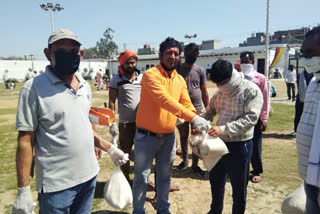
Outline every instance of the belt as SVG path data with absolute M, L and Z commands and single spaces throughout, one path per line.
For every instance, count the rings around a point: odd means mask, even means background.
M 139 128 L 137 128 L 137 132 L 144 134 L 148 136 L 152 136 L 159 137 L 160 138 L 165 136 L 166 135 L 168 134 L 159 134 L 149 131 L 145 129 Z

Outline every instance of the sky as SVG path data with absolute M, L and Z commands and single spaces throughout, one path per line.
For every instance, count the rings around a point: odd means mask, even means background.
M 186 44 L 193 42 L 199 44 L 203 41 L 212 39 L 221 40 L 224 47 L 236 47 L 254 32 L 266 32 L 266 12 L 267 0 L 146 0 L 138 0 L 134 1 L 124 0 L 37 0 L 0 0 L 1 5 L 0 10 L 0 57 L 17 56 L 22 57 L 31 53 L 38 59 L 45 59 L 43 50 L 47 45 L 47 41 L 51 31 L 51 25 L 50 12 L 42 10 L 39 5 L 49 3 L 58 3 L 65 9 L 53 14 L 54 29 L 68 28 L 77 34 L 82 44 L 82 48 L 94 47 L 97 41 L 102 38 L 105 30 L 109 27 L 114 30 L 113 39 L 119 47 L 119 51 L 126 49 L 137 50 L 147 43 L 153 48 L 158 49 L 160 44 L 166 37 L 170 36 Z M 293 29 L 310 26 L 316 26 L 320 24 L 320 0 L 270 0 L 270 17 L 269 24 L 270 34 L 275 31 Z M 183 38 L 186 34 L 190 35 L 197 34 L 197 38 L 189 39 Z

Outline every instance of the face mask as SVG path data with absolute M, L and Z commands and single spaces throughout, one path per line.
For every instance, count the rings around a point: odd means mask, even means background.
M 241 71 L 245 74 L 246 74 L 252 71 L 253 69 L 253 65 L 251 64 L 240 64 Z
M 189 64 L 194 64 L 196 61 L 197 57 L 195 56 L 189 55 L 191 56 L 186 56 L 185 58 L 185 62 L 187 62 Z
M 55 54 L 55 61 L 54 68 L 57 73 L 64 75 L 71 75 L 75 73 L 78 70 L 80 62 L 80 56 L 77 54 L 73 52 L 57 51 L 53 53 Z
M 320 71 L 320 57 L 318 56 L 313 56 L 315 57 L 308 58 L 302 57 L 301 59 L 301 63 L 305 68 L 308 73 L 314 73 L 318 71 Z
M 314 72 L 314 76 L 318 82 L 320 79 L 320 72 L 316 72 L 315 74 Z

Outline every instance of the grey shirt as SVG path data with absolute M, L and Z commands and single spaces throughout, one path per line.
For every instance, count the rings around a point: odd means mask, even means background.
M 136 73 L 136 77 L 131 81 L 125 76 L 118 74 L 113 77 L 110 82 L 109 87 L 117 90 L 119 121 L 121 123 L 128 123 L 135 122 L 136 120 L 136 115 L 138 106 L 140 102 L 141 83 L 142 75 L 143 74 L 140 74 Z
M 198 113 L 200 113 L 202 109 L 202 97 L 201 86 L 206 84 L 206 74 L 203 68 L 196 64 L 192 64 L 194 65 L 190 68 L 187 68 L 183 66 L 182 65 L 180 69 L 178 69 L 178 73 L 185 79 L 191 100 Z
M 44 73 L 26 82 L 20 91 L 17 114 L 16 125 L 16 129 L 20 131 L 35 131 L 35 155 L 37 191 L 52 192 L 63 190 L 85 182 L 97 175 L 99 168 L 94 150 L 94 138 L 91 124 L 89 120 L 89 110 L 91 106 L 92 98 L 91 90 L 89 84 L 76 72 L 76 76 L 79 81 L 79 87 L 76 92 L 71 90 L 56 76 L 50 70 L 49 66 Z

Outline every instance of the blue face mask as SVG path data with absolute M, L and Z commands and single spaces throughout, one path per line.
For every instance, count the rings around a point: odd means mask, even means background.
M 76 53 L 72 51 L 73 52 L 67 52 L 59 50 L 55 52 L 54 51 L 55 57 L 55 64 L 54 68 L 56 72 L 62 75 L 71 75 L 73 74 L 78 70 L 80 62 L 80 56 Z

